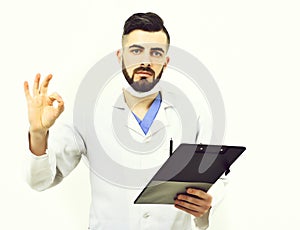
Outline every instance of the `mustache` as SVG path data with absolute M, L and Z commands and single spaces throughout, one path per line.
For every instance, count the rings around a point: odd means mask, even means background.
M 153 70 L 149 67 L 139 67 L 135 69 L 134 68 L 133 74 L 137 74 L 135 73 L 143 71 L 150 72 L 154 77 L 155 75 L 155 71 Z

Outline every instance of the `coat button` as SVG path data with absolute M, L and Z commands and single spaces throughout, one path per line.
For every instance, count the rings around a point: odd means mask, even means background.
M 150 216 L 148 212 L 147 212 L 143 214 L 143 218 L 148 218 Z

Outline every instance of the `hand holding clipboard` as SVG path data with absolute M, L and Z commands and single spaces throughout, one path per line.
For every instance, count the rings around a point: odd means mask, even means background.
M 229 173 L 229 168 L 233 163 L 246 149 L 245 147 L 239 146 L 204 145 L 200 144 L 181 144 L 174 152 L 158 171 L 143 190 L 134 202 L 136 204 L 173 204 L 176 194 L 185 192 L 187 187 L 196 188 L 200 189 L 206 192 L 223 174 Z

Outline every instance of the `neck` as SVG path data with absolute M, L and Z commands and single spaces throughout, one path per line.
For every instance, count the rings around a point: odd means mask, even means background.
M 126 103 L 131 111 L 135 114 L 141 119 L 143 119 L 143 118 L 147 112 L 155 98 L 156 98 L 159 92 L 156 92 L 147 96 L 143 97 L 137 97 L 133 95 L 125 89 L 123 89 L 123 93 L 125 100 Z

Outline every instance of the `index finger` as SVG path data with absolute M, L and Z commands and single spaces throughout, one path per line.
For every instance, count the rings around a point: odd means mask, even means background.
M 207 193 L 199 189 L 193 188 L 187 188 L 187 193 L 190 194 L 197 196 L 200 198 L 207 200 L 211 200 L 212 199 L 211 195 L 210 195 Z
M 52 78 L 52 74 L 49 74 L 43 81 L 41 85 L 40 92 L 40 93 L 45 95 L 46 93 L 47 95 L 48 87 L 49 83 Z
M 26 99 L 27 100 L 29 100 L 31 96 L 29 90 L 29 86 L 27 81 L 25 81 L 24 84 L 24 91 Z

